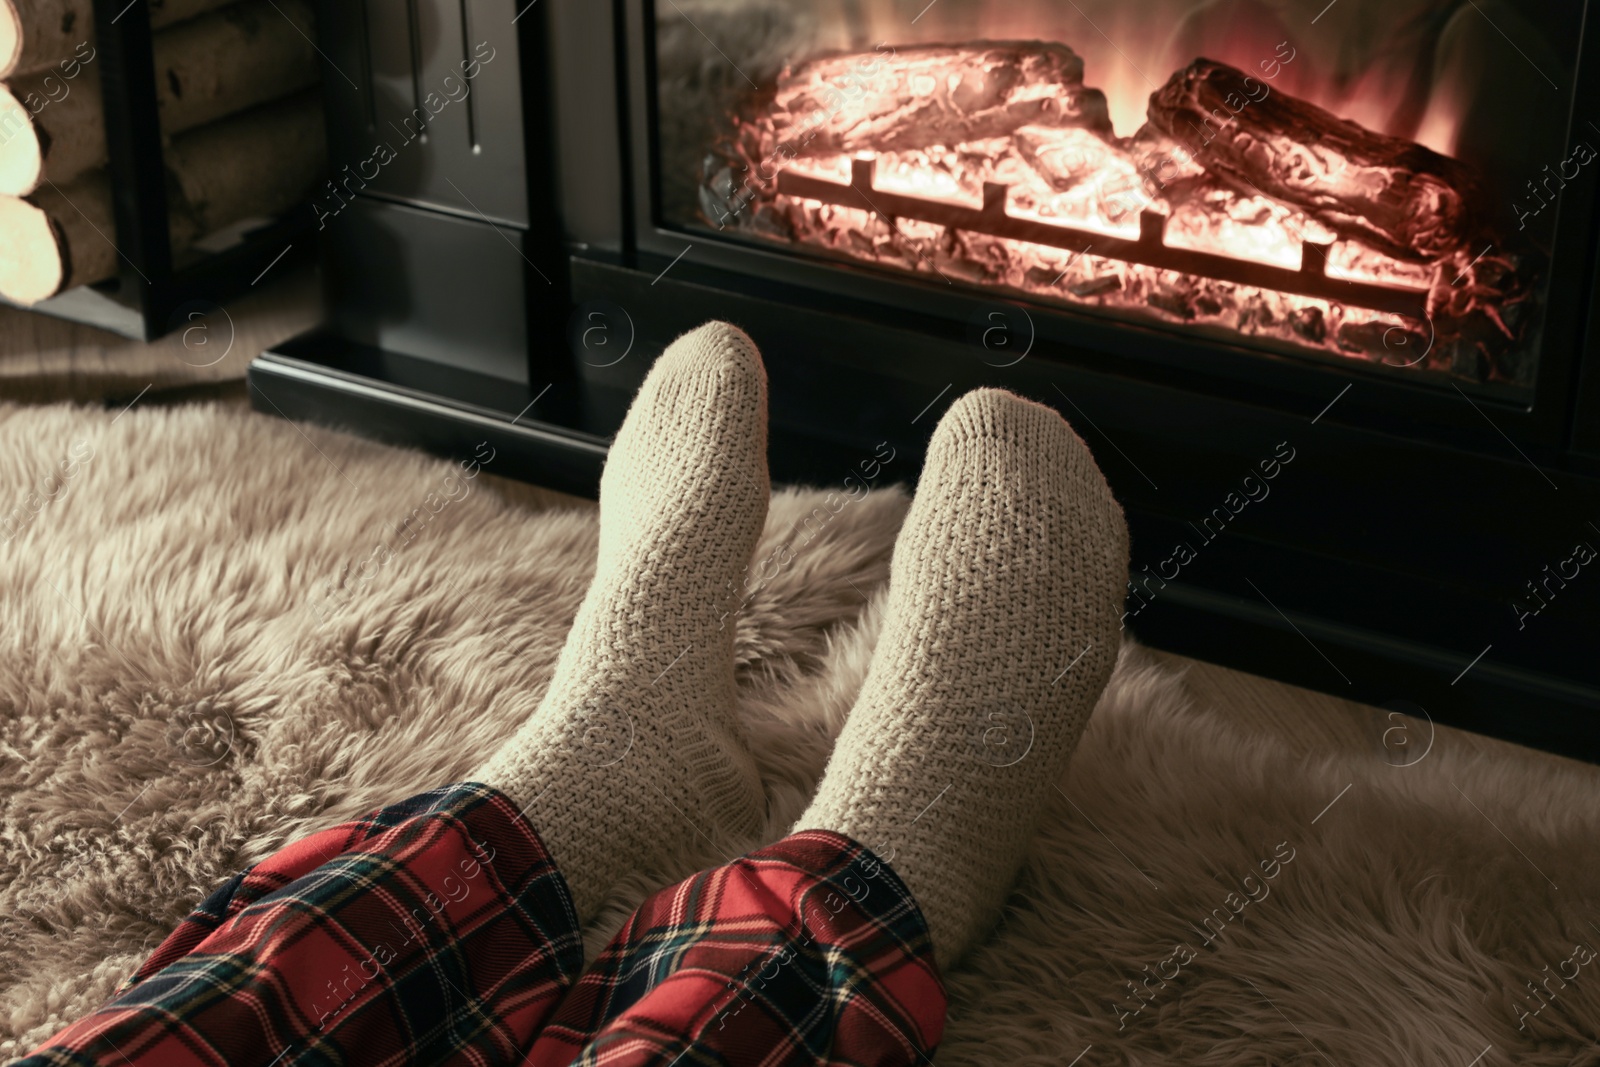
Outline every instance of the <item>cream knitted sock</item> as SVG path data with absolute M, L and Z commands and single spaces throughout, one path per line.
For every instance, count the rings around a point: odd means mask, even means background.
M 766 463 L 766 376 L 758 351 L 744 332 L 712 322 L 678 338 L 659 359 L 644 381 L 610 450 L 601 481 L 599 553 L 595 577 L 575 619 L 548 691 L 535 713 L 474 776 L 523 805 L 571 888 L 580 920 L 591 918 L 619 877 L 683 837 L 753 834 L 764 820 L 764 792 L 736 720 L 731 624 L 725 626 L 726 591 L 749 565 L 771 495 Z
M 884 626 L 863 688 L 843 729 L 815 798 L 794 829 L 824 828 L 843 833 L 870 847 L 900 875 L 922 907 L 941 966 L 951 966 L 996 918 L 1033 834 L 1037 818 L 1059 780 L 1116 659 L 1129 545 L 1123 515 L 1087 448 L 1054 410 L 1002 391 L 987 389 L 969 393 L 951 406 L 934 433 L 914 501 L 895 545 Z

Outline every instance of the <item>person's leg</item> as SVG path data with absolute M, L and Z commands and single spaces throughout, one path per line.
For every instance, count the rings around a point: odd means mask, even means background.
M 620 877 L 686 834 L 747 835 L 758 830 L 765 813 L 765 795 L 736 718 L 729 589 L 742 582 L 764 524 L 771 489 L 766 464 L 766 374 L 751 340 L 732 326 L 713 322 L 677 339 L 651 370 L 610 450 L 600 488 L 600 550 L 595 577 L 560 656 L 553 680 L 538 710 L 473 777 L 507 793 L 525 808 L 570 885 L 581 921 L 591 917 Z
M 296 1064 L 402 1065 L 453 1062 L 514 1062 L 582 970 L 581 935 L 565 884 L 542 844 L 510 799 L 482 785 L 466 784 L 433 791 L 299 840 L 226 883 L 191 914 L 105 1006 L 59 1033 L 19 1063 L 18 1067 L 233 1067 Z
M 1042 811 L 1061 775 L 1116 662 L 1128 550 L 1126 522 L 1088 449 L 1056 411 L 990 388 L 969 393 L 954 403 L 935 430 L 917 492 L 894 549 L 885 624 L 862 690 L 839 737 L 819 791 L 794 828 L 835 830 L 871 847 L 905 880 L 927 919 L 941 966 L 949 968 L 997 918 Z

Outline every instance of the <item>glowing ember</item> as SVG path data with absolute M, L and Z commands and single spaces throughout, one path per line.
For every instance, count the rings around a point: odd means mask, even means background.
M 980 42 L 817 58 L 784 75 L 772 99 L 736 121 L 736 146 L 708 162 L 701 209 L 710 223 L 875 263 L 1117 313 L 1229 328 L 1241 334 L 1402 366 L 1420 365 L 1481 378 L 1518 379 L 1518 328 L 1531 286 L 1527 267 L 1502 255 L 1477 257 L 1487 242 L 1473 178 L 1461 164 L 1416 145 L 1373 133 L 1281 92 L 1246 98 L 1230 88 L 1244 75 L 1218 64 L 1198 60 L 1151 97 L 1150 122 L 1130 139 L 1115 138 L 1099 91 L 1082 86 L 1082 62 L 1061 44 Z

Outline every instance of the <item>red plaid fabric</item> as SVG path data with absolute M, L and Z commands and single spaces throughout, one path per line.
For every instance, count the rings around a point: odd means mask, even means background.
M 902 883 L 865 848 L 837 834 L 805 832 L 662 891 L 644 903 L 581 981 L 581 939 L 565 882 L 534 831 L 507 797 L 486 786 L 469 783 L 429 792 L 292 844 L 229 882 L 198 907 L 105 1007 L 63 1031 L 20 1062 L 25 1067 L 276 1067 L 280 1065 L 523 1064 L 915 1064 L 931 1054 L 942 1030 L 945 1001 L 920 913 Z
M 294 843 L 225 884 L 191 914 L 108 1004 L 47 1042 L 22 1064 L 160 1067 L 241 1067 L 245 1065 L 387 1065 L 513 1063 L 581 971 L 582 947 L 567 887 L 539 839 L 508 798 L 485 786 L 469 784 L 428 792 Z
M 922 914 L 902 882 L 865 847 L 840 834 L 807 830 L 659 892 L 641 905 L 564 1002 L 535 1042 L 528 1062 L 536 1064 L 603 1064 L 612 1067 L 731 1065 L 909 1065 L 927 1063 L 942 1033 L 946 1002 Z

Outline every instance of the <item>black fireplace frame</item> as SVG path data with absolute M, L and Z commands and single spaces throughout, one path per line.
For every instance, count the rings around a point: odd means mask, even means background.
M 491 441 L 501 472 L 593 495 L 607 442 L 651 360 L 678 332 L 716 316 L 746 327 L 767 355 L 773 404 L 771 458 L 775 478 L 834 486 L 881 440 L 894 442 L 910 479 L 940 409 L 967 387 L 1001 385 L 1055 406 L 1082 432 L 1126 507 L 1143 594 L 1130 599 L 1129 629 L 1146 643 L 1374 704 L 1403 701 L 1442 721 L 1597 761 L 1600 757 L 1600 576 L 1583 575 L 1519 630 L 1510 598 L 1585 535 L 1600 545 L 1600 327 L 1587 312 L 1600 302 L 1596 252 L 1599 190 L 1593 172 L 1565 191 L 1550 316 L 1533 404 L 1517 404 L 1420 383 L 1403 372 L 1317 361 L 1034 304 L 1020 295 L 967 291 L 857 264 L 833 263 L 662 225 L 655 182 L 653 28 L 647 0 L 575 3 L 475 0 L 480 26 L 497 19 L 522 42 L 530 188 L 555 217 L 511 232 L 531 270 L 558 280 L 559 294 L 530 280 L 525 305 L 469 307 L 493 329 L 509 316 L 529 340 L 513 375 L 452 366 L 447 349 L 386 352 L 339 328 L 350 316 L 337 306 L 329 326 L 266 353 L 250 367 L 250 391 L 259 410 L 319 420 L 454 456 Z M 1297 454 L 1266 500 L 1243 511 L 1173 580 L 1149 579 L 1200 519 L 1283 441 Z M 997 314 L 1032 345 L 1026 359 L 1008 365 L 975 339 L 972 324 Z M 1600 100 L 1600 39 L 1592 31 L 1582 42 L 1579 91 Z M 362 280 L 343 276 L 329 291 L 360 319 Z M 458 302 L 472 301 L 477 264 L 464 257 L 450 286 Z M 348 55 L 349 41 L 322 41 L 330 56 Z M 324 262 L 353 262 L 335 247 Z

